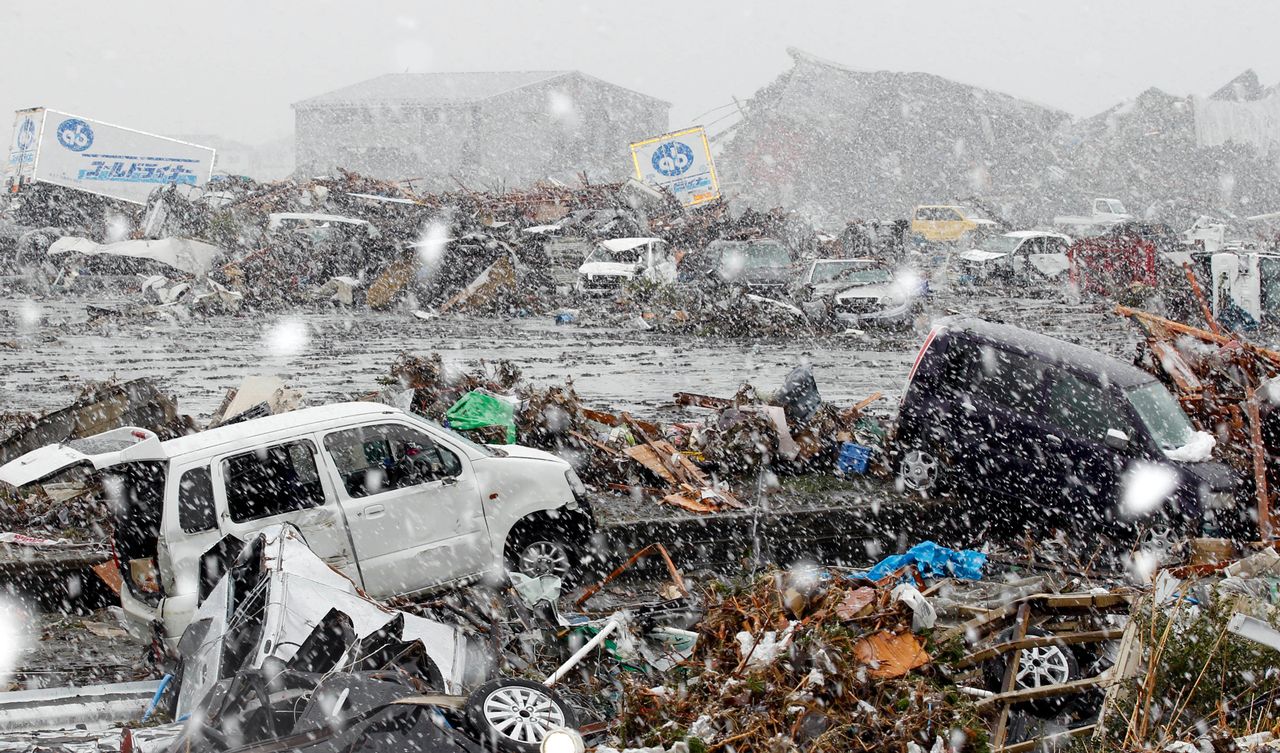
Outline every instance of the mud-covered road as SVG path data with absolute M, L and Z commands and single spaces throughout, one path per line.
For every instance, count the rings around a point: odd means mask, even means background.
M 652 415 L 666 411 L 675 390 L 730 395 L 745 381 L 762 390 L 774 390 L 796 364 L 811 363 L 824 398 L 839 405 L 854 402 L 879 389 L 891 402 L 899 394 L 922 337 L 915 331 L 830 334 L 797 333 L 792 338 L 702 338 L 631 329 L 623 326 L 556 325 L 550 315 L 508 320 L 465 318 L 418 319 L 407 312 L 307 310 L 203 318 L 101 317 L 91 322 L 91 306 L 119 307 L 138 298 L 123 294 L 42 299 L 16 293 L 0 298 L 0 405 L 7 411 L 41 411 L 65 405 L 83 381 L 151 376 L 179 400 L 180 409 L 202 418 L 216 408 L 225 393 L 247 375 L 274 374 L 305 390 L 307 404 L 347 399 L 374 389 L 400 351 L 423 354 L 436 351 L 461 368 L 479 359 L 511 359 L 532 381 L 558 383 L 572 376 L 579 395 L 591 405 Z M 1007 321 L 1126 357 L 1137 340 L 1124 321 L 1108 313 L 1103 304 L 1073 304 L 1060 295 L 1043 298 L 1016 298 L 995 294 L 934 300 L 933 316 L 965 312 Z

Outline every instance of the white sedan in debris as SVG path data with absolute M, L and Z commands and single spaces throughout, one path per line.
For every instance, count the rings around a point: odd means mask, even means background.
M 478 578 L 504 565 L 529 575 L 572 576 L 594 526 L 584 486 L 568 463 L 548 453 L 520 446 L 486 447 L 418 416 L 382 404 L 353 402 L 311 408 L 236 423 L 162 442 L 151 431 L 130 427 L 35 450 L 0 467 L 0 481 L 16 487 L 44 479 L 77 465 L 99 470 L 113 508 L 113 548 L 123 575 L 122 606 L 138 636 L 149 635 L 151 624 L 160 623 L 167 638 L 176 639 L 190 620 L 198 598 L 200 557 L 228 535 L 245 539 L 270 526 L 288 523 L 298 527 L 313 552 L 376 598 L 415 594 Z
M 661 283 L 673 282 L 676 277 L 676 264 L 664 241 L 658 238 L 638 237 L 605 240 L 599 243 L 578 269 L 577 292 L 585 294 L 613 294 L 629 281 L 638 278 Z
M 1057 279 L 1063 276 L 1070 268 L 1067 250 L 1073 240 L 1068 236 L 1052 232 L 1029 230 L 1016 231 L 985 239 L 980 247 L 960 252 L 955 255 L 957 273 L 961 281 L 981 283 L 1025 284 Z

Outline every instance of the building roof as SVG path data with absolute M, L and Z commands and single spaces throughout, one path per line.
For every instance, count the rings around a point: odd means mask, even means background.
M 386 74 L 294 103 L 295 108 L 368 106 L 373 105 L 429 105 L 446 106 L 476 103 L 525 87 L 575 75 L 610 86 L 615 85 L 578 72 L 563 71 L 525 71 Z M 637 96 L 668 104 L 647 95 L 631 91 Z

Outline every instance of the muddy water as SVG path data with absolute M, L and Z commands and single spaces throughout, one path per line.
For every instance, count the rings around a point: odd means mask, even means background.
M 892 401 L 899 394 L 921 338 L 915 331 L 815 335 L 801 332 L 791 339 L 710 339 L 604 326 L 556 325 L 550 316 L 505 320 L 450 318 L 423 321 L 405 313 L 302 311 L 242 316 L 159 320 L 124 317 L 89 324 L 89 305 L 121 306 L 129 297 L 44 300 L 15 296 L 0 303 L 0 409 L 25 411 L 53 409 L 68 402 L 76 385 L 86 379 L 154 377 L 178 400 L 182 410 L 204 417 L 218 406 L 226 390 L 248 375 L 274 374 L 306 390 L 308 403 L 339 400 L 374 389 L 399 352 L 440 352 L 448 363 L 467 369 L 478 359 L 510 358 L 535 382 L 559 383 L 572 377 L 580 395 L 591 404 L 649 414 L 665 411 L 675 390 L 730 395 L 745 381 L 763 390 L 775 390 L 794 365 L 811 363 L 824 398 L 837 404 L 854 402 L 879 389 Z M 1061 298 L 1033 299 L 987 295 L 934 301 L 934 314 L 970 313 L 1018 324 L 1119 355 L 1131 353 L 1136 337 L 1100 304 L 1072 304 Z

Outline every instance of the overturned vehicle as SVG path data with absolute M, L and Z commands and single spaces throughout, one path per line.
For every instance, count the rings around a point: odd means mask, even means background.
M 443 622 L 388 608 L 365 597 L 352 580 L 315 556 L 297 527 L 272 526 L 244 541 L 229 536 L 202 558 L 201 603 L 179 644 L 181 659 L 161 697 L 182 725 L 167 742 L 172 751 L 375 751 L 400 750 L 537 752 L 549 735 L 581 745 L 574 708 L 546 684 L 511 678 L 492 678 L 495 669 L 485 637 Z

